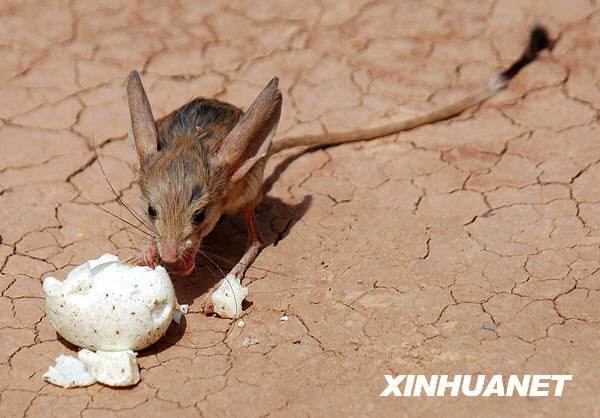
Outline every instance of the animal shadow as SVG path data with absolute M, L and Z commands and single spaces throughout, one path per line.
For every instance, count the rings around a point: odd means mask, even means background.
M 241 213 L 235 215 L 222 217 L 211 233 L 205 237 L 196 258 L 196 268 L 190 276 L 184 277 L 172 275 L 173 282 L 179 303 L 184 304 L 192 304 L 197 298 L 207 294 L 220 282 L 243 255 L 247 244 L 247 230 Z M 308 195 L 300 202 L 292 206 L 275 197 L 266 196 L 256 210 L 257 218 L 264 238 L 265 246 L 274 245 L 286 237 L 293 227 L 295 220 L 301 219 L 308 209 L 312 201 L 312 197 Z

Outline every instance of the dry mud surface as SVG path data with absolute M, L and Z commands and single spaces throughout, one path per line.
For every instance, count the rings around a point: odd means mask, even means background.
M 316 0 L 134 2 L 73 0 L 50 2 L 4 1 L 0 7 L 0 270 L 0 416 L 132 416 L 418 416 L 445 415 L 598 416 L 600 303 L 600 72 L 600 16 L 594 0 L 515 1 L 328 1 Z M 270 77 L 278 74 L 285 102 L 279 135 L 337 131 L 415 115 L 469 94 L 517 57 L 535 21 L 545 24 L 557 42 L 552 51 L 520 73 L 504 92 L 458 118 L 367 143 L 333 147 L 295 157 L 293 151 L 273 158 L 266 171 L 268 194 L 257 213 L 268 244 L 246 276 L 251 302 L 244 328 L 200 312 L 206 293 L 219 279 L 218 269 L 207 262 L 188 278 L 174 277 L 179 302 L 190 304 L 191 312 L 180 326 L 172 325 L 165 338 L 140 354 L 142 381 L 134 389 L 116 390 L 99 385 L 66 391 L 43 382 L 42 375 L 57 355 L 75 350 L 58 338 L 45 317 L 40 283 L 50 273 L 62 279 L 73 266 L 108 251 L 127 257 L 143 246 L 135 230 L 90 203 L 132 220 L 107 187 L 94 155 L 94 143 L 109 179 L 125 201 L 138 208 L 138 195 L 124 137 L 129 123 L 123 82 L 131 68 L 140 70 L 157 117 L 199 95 L 214 96 L 246 108 Z M 379 398 L 387 374 L 479 374 L 574 374 L 562 397 L 458 398 Z M 242 254 L 246 235 L 241 217 L 225 218 L 205 243 L 215 262 L 225 271 Z M 259 344 L 243 348 L 244 338 L 257 337 Z

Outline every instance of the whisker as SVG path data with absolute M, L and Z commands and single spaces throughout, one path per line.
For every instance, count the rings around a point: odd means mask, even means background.
M 147 240 L 147 237 L 139 234 L 130 230 L 126 228 L 124 228 L 116 232 L 125 231 L 128 235 L 131 244 L 134 245 L 132 241 L 131 242 L 131 237 L 129 237 L 129 233 L 130 234 L 141 240 Z
M 155 235 L 142 229 L 128 221 L 100 206 L 86 198 L 80 195 L 78 197 L 82 198 L 84 200 L 88 203 L 108 214 L 118 219 L 142 233 L 149 237 L 154 238 L 155 238 Z
M 274 274 L 282 276 L 299 280 L 306 280 L 303 278 L 299 277 L 280 272 L 264 268 L 258 267 L 252 264 L 247 265 L 248 268 L 253 268 L 257 270 Z M 231 260 L 217 254 L 211 253 L 204 250 L 204 254 L 210 254 L 211 256 L 234 265 L 238 263 L 242 265 L 246 265 L 245 263 L 237 262 L 237 263 Z
M 101 187 L 108 190 L 108 189 L 106 186 L 92 178 L 85 176 L 86 180 L 90 181 L 95 183 Z M 153 233 L 152 229 L 149 228 L 145 223 L 141 222 L 140 223 L 148 229 L 148 232 Z M 94 203 L 90 201 L 83 197 L 82 195 L 77 196 L 85 200 L 88 202 L 93 204 Z M 124 204 L 122 205 L 126 207 L 127 207 L 124 203 L 125 202 L 120 202 Z M 136 217 L 137 221 L 138 220 L 140 219 Z
M 223 277 L 227 276 L 226 275 L 219 265 L 212 260 L 209 255 L 205 253 L 200 249 L 198 249 L 198 253 L 207 259 L 213 266 L 217 268 Z M 207 265 L 206 266 L 206 267 L 211 268 L 211 266 Z
M 95 156 L 96 160 L 97 161 L 104 178 L 107 183 L 115 196 L 120 203 L 124 206 L 131 215 L 149 230 L 151 231 L 151 228 L 147 225 L 145 223 L 141 218 L 137 216 L 122 199 L 116 191 L 110 182 L 104 170 L 98 155 L 97 150 L 95 144 L 94 134 L 92 132 L 92 143 Z
M 203 262 L 204 266 L 217 276 L 222 278 L 226 276 L 226 275 L 219 265 L 212 260 L 209 256 L 202 251 L 203 250 L 198 249 L 198 253 L 209 261 L 210 264 L 204 263 Z M 187 255 L 189 256 L 191 260 L 192 255 Z
M 235 316 L 237 317 L 239 316 L 238 307 L 238 303 L 236 295 L 232 285 L 231 284 L 227 278 L 227 277 L 221 268 L 206 254 L 200 249 L 198 249 L 198 250 L 202 256 L 203 255 L 216 267 L 220 270 L 224 277 L 224 279 L 227 283 L 230 288 L 232 295 L 233 296 L 236 308 L 236 312 Z

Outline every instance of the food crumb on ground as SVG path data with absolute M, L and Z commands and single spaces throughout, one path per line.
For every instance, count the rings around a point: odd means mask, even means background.
M 256 345 L 259 344 L 260 340 L 256 337 L 246 337 L 243 341 L 242 346 L 246 348 L 252 345 Z

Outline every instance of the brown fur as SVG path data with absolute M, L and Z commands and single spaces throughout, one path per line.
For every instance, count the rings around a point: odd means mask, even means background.
M 127 89 L 132 125 L 130 144 L 134 150 L 133 163 L 139 171 L 140 186 L 150 214 L 157 212 L 151 218 L 157 238 L 141 259 L 142 263 L 153 264 L 156 253 L 172 262 L 180 257 L 189 257 L 183 270 L 187 275 L 193 268 L 193 258 L 203 237 L 210 232 L 222 214 L 242 212 L 249 227 L 249 245 L 246 254 L 233 270 L 235 274 L 242 274 L 258 253 L 261 240 L 253 210 L 262 198 L 262 181 L 264 168 L 269 155 L 286 148 L 298 146 L 316 147 L 370 139 L 391 134 L 451 117 L 481 102 L 503 88 L 518 71 L 537 57 L 538 52 L 551 44 L 545 30 L 538 26 L 533 29 L 527 48 L 519 60 L 476 93 L 433 112 L 404 121 L 394 122 L 383 126 L 338 133 L 280 139 L 271 148 L 271 141 L 278 123 L 281 109 L 281 95 L 277 87 L 278 81 L 275 77 L 263 90 L 246 113 L 229 104 L 209 99 L 196 99 L 159 120 L 155 124 L 147 98 L 137 72 L 132 72 Z M 203 219 L 198 222 L 198 215 L 203 213 Z
M 130 143 L 134 151 L 133 158 L 134 165 L 138 169 L 139 181 L 148 217 L 152 224 L 157 240 L 150 244 L 152 257 L 157 253 L 164 261 L 173 262 L 184 256 L 193 257 L 201 240 L 214 226 L 223 213 L 235 213 L 243 210 L 252 211 L 262 198 L 262 175 L 270 142 L 278 122 L 281 108 L 281 96 L 275 79 L 264 89 L 247 113 L 229 104 L 212 99 L 197 98 L 154 123 L 147 98 L 137 74 L 132 72 L 128 86 L 132 125 Z M 139 262 L 153 264 L 145 255 Z M 185 266 L 189 269 L 189 259 Z
M 242 112 L 233 106 L 216 100 L 208 100 L 199 98 L 166 116 L 156 122 L 159 139 L 159 151 L 147 155 L 143 158 L 139 174 L 140 186 L 146 205 L 150 205 L 158 212 L 153 222 L 157 234 L 164 240 L 172 240 L 180 244 L 179 252 L 183 253 L 187 247 L 184 242 L 196 232 L 198 226 L 192 221 L 193 215 L 202 211 L 206 211 L 205 223 L 215 224 L 220 214 L 218 208 L 213 205 L 223 199 L 227 182 L 225 167 L 216 163 L 215 155 L 225 137 L 241 117 Z

